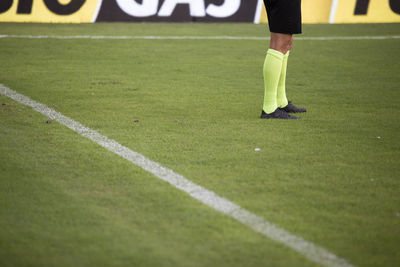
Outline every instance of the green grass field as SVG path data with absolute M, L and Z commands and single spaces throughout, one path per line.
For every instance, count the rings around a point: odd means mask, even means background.
M 0 83 L 56 110 L 232 201 L 240 206 L 358 266 L 400 266 L 400 122 L 400 39 L 366 40 L 296 41 L 290 57 L 287 82 L 288 96 L 296 104 L 309 108 L 299 121 L 259 120 L 263 97 L 262 67 L 269 42 L 260 40 L 144 40 L 32 39 L 0 38 Z M 0 94 L 0 266 L 307 266 L 319 266 L 301 255 L 201 203 L 136 166 L 73 132 L 57 122 L 45 123 L 48 118 Z M 121 23 L 77 25 L 22 24 L 0 23 L 0 34 L 33 35 L 87 35 L 266 36 L 268 32 L 266 25 L 240 24 L 204 24 Z M 303 37 L 400 35 L 400 24 L 364 25 L 305 25 Z

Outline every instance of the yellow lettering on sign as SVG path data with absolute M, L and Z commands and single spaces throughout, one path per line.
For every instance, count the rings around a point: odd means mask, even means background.
M 4 12 L 0 13 L 0 22 L 36 22 L 69 23 L 77 23 L 92 22 L 93 17 L 97 7 L 99 0 L 83 0 L 79 1 L 73 0 L 33 0 L 30 7 L 28 6 L 30 1 L 23 1 L 27 6 L 23 8 L 23 12 L 17 12 L 18 6 L 20 0 L 13 0 L 11 7 Z M 55 10 L 60 10 L 53 6 L 60 7 L 65 11 L 58 14 Z M 69 6 L 73 6 L 76 8 L 70 9 L 65 9 Z
M 356 15 L 355 13 L 357 2 L 358 0 L 339 0 L 336 14 L 335 19 L 335 23 L 365 23 L 400 22 L 400 14 L 395 13 L 390 6 L 390 0 L 376 0 L 362 1 L 364 5 L 358 7 L 366 12 L 366 14 L 360 14 Z

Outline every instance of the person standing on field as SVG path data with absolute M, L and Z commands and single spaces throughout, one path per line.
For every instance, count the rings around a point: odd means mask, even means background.
M 266 119 L 299 119 L 299 117 L 288 114 L 293 113 L 306 112 L 306 108 L 300 108 L 295 106 L 287 100 L 285 86 L 287 65 L 289 54 L 293 44 L 293 34 L 300 34 L 302 31 L 301 6 L 301 0 L 264 0 L 268 18 L 269 28 L 271 33 L 270 46 L 267 52 L 263 68 L 265 91 L 263 108 L 261 118 Z

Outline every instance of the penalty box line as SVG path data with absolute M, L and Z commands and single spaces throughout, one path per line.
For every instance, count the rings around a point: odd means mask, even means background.
M 62 40 L 79 39 L 90 39 L 97 40 L 101 39 L 116 40 L 133 40 L 137 39 L 146 40 L 269 40 L 269 37 L 233 36 L 123 36 L 125 35 L 117 36 L 95 35 L 76 35 L 72 36 L 52 35 L 14 35 L 0 34 L 0 38 L 7 38 L 30 39 L 58 39 Z M 339 36 L 317 37 L 304 37 L 300 36 L 295 38 L 295 40 L 304 41 L 322 41 L 359 40 L 381 40 L 400 39 L 400 35 L 384 35 L 382 36 Z
M 108 150 L 122 157 L 145 170 L 176 188 L 185 192 L 202 203 L 234 219 L 255 231 L 296 251 L 312 261 L 320 264 L 324 266 L 340 266 L 347 267 L 354 266 L 347 261 L 324 249 L 273 224 L 264 218 L 260 217 L 207 189 L 190 181 L 186 178 L 163 166 L 105 136 L 60 113 L 17 92 L 1 84 L 0 85 L 0 93 L 23 105 L 27 106 L 49 118 L 56 121 L 82 136 L 87 138 Z

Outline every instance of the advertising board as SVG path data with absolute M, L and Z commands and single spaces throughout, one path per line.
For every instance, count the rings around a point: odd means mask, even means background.
M 267 23 L 267 17 L 262 0 L 0 0 L 0 22 L 35 22 L 68 23 L 113 22 L 142 22 L 149 21 L 154 22 L 158 21 L 163 22 L 244 22 Z M 302 0 L 303 23 L 365 23 L 400 22 L 400 0 Z
M 332 19 L 334 23 L 373 23 L 396 22 L 400 22 L 400 0 L 342 0 L 337 2 L 336 11 Z

